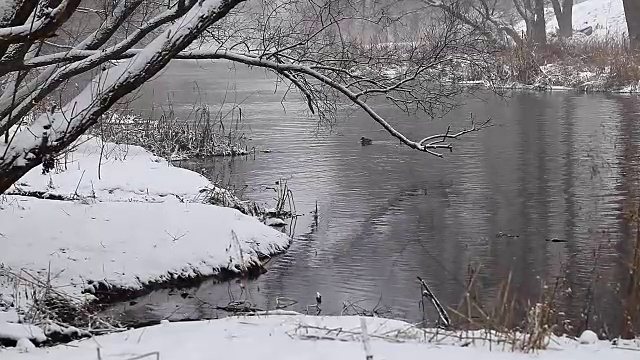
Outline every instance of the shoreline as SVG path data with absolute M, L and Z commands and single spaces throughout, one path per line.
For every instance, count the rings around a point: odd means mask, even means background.
M 224 189 L 218 188 L 202 175 L 173 165 L 138 146 L 108 143 L 84 136 L 74 148 L 59 156 L 55 169 L 47 173 L 37 166 L 0 197 L 0 248 L 5 249 L 0 254 L 0 339 L 4 334 L 2 328 L 20 323 L 44 324 L 52 321 L 81 327 L 89 312 L 117 302 L 124 302 L 162 288 L 190 287 L 208 280 L 221 282 L 240 277 L 256 277 L 265 271 L 264 265 L 274 256 L 284 253 L 291 244 L 292 239 L 284 233 L 262 223 L 258 217 L 246 215 L 236 208 L 215 205 L 217 199 L 236 207 L 242 202 Z M 32 310 L 45 310 L 46 315 L 29 315 Z
M 136 289 L 113 286 L 103 283 L 98 283 L 96 290 L 92 294 L 96 298 L 87 304 L 88 309 L 101 309 L 117 303 L 129 301 L 148 294 L 154 291 L 164 289 L 178 289 L 195 287 L 206 281 L 213 281 L 217 283 L 221 283 L 236 279 L 245 278 L 252 280 L 268 271 L 264 266 L 275 257 L 285 253 L 288 249 L 290 245 L 281 248 L 278 252 L 274 252 L 270 254 L 262 254 L 258 256 L 259 262 L 252 262 L 246 265 L 246 268 L 238 272 L 225 268 L 219 268 L 209 275 L 196 275 L 192 277 L 178 276 L 173 276 L 169 273 L 170 276 L 158 281 L 151 281 Z
M 285 360 L 299 359 L 301 354 L 306 354 L 309 359 L 317 360 L 331 358 L 338 360 L 356 359 L 364 357 L 376 359 L 416 359 L 448 357 L 455 359 L 474 358 L 483 360 L 500 359 L 522 359 L 534 356 L 539 359 L 552 360 L 580 358 L 587 360 L 595 360 L 607 356 L 619 359 L 635 359 L 640 348 L 640 340 L 619 340 L 615 342 L 601 340 L 592 332 L 586 331 L 578 339 L 558 336 L 548 333 L 538 342 L 531 341 L 538 334 L 518 333 L 501 333 L 489 330 L 458 331 L 433 328 L 419 328 L 412 324 L 400 320 L 355 316 L 313 316 L 287 311 L 273 311 L 211 320 L 168 322 L 72 342 L 71 344 L 42 348 L 35 348 L 27 344 L 16 348 L 0 349 L 0 357 L 8 360 L 37 359 L 60 360 L 77 360 L 95 357 L 119 360 L 148 358 L 204 360 L 210 358 L 211 349 L 223 349 L 222 356 L 233 356 L 241 359 L 263 357 Z
M 548 85 L 524 84 L 516 82 L 493 85 L 489 82 L 484 80 L 466 80 L 459 83 L 460 86 L 474 87 L 475 86 L 489 90 L 493 89 L 503 91 L 518 91 L 541 92 L 571 92 L 581 94 L 593 94 L 597 93 L 602 94 L 627 95 L 635 95 L 640 94 L 640 83 L 636 84 L 631 84 L 621 88 L 594 88 L 574 87 L 569 84 L 561 85 Z

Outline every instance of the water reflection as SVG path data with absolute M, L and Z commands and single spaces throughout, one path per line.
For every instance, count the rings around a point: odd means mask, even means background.
M 305 104 L 291 97 L 282 102 L 281 94 L 261 73 L 227 70 L 225 65 L 206 64 L 197 70 L 184 64 L 172 66 L 143 92 L 138 102 L 140 109 L 149 109 L 152 101 L 161 101 L 167 96 L 148 89 L 171 88 L 174 107 L 186 111 L 193 101 L 192 86 L 183 82 L 185 72 L 197 79 L 203 100 L 216 104 L 228 91 L 228 75 L 234 78 L 236 98 L 246 99 L 242 105 L 245 128 L 255 147 L 272 151 L 244 159 L 216 159 L 193 165 L 242 189 L 245 197 L 268 203 L 272 202 L 273 192 L 267 188 L 280 178 L 286 178 L 295 195 L 296 206 L 303 215 L 296 223 L 296 239 L 289 252 L 271 262 L 269 272 L 243 288 L 235 283 L 216 285 L 206 282 L 183 299 L 178 292 L 159 291 L 126 310 L 126 316 L 149 319 L 218 316 L 213 308 L 241 295 L 262 308 L 274 308 L 278 297 L 297 299 L 295 310 L 303 311 L 319 290 L 323 295 L 323 313 L 340 314 L 344 302 L 360 301 L 359 306 L 371 309 L 382 303 L 394 310 L 394 315 L 414 321 L 420 320 L 418 275 L 426 279 L 444 304 L 458 305 L 467 286 L 470 267 L 481 269 L 476 280 L 484 303 L 491 304 L 501 284 L 511 275 L 516 297 L 521 301 L 539 299 L 542 280 L 552 283 L 557 276 L 565 276 L 568 290 L 561 298 L 562 308 L 578 327 L 602 320 L 601 312 L 608 312 L 609 328 L 620 328 L 618 285 L 629 273 L 620 257 L 628 254 L 634 236 L 622 210 L 638 202 L 638 111 L 637 98 L 566 93 L 515 93 L 507 100 L 488 95 L 481 99 L 468 99 L 464 106 L 449 114 L 445 122 L 405 117 L 392 108 L 378 107 L 399 129 L 418 136 L 447 128 L 467 126 L 470 113 L 477 119 L 493 118 L 494 127 L 457 141 L 455 151 L 442 160 L 404 148 L 358 111 L 340 121 L 332 133 L 317 134 L 317 124 L 302 114 Z M 362 147 L 358 142 L 361 135 L 373 139 L 373 146 Z M 311 215 L 317 201 L 319 213 L 317 227 Z M 496 237 L 499 232 L 518 235 L 514 237 Z M 563 242 L 548 242 L 552 237 Z

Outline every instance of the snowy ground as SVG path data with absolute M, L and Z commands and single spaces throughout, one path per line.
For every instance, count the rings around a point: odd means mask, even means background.
M 455 333 L 430 330 L 423 331 L 401 321 L 377 318 L 343 317 L 319 317 L 289 314 L 267 316 L 235 317 L 209 321 L 169 323 L 89 339 L 51 348 L 37 349 L 14 349 L 0 350 L 0 358 L 7 360 L 47 359 L 54 360 L 84 360 L 89 359 L 124 360 L 142 357 L 151 359 L 176 360 L 188 359 L 192 360 L 217 358 L 298 360 L 305 359 L 332 360 L 365 359 L 365 347 L 362 334 L 361 319 L 365 319 L 368 338 L 368 351 L 373 360 L 392 359 L 431 359 L 435 358 L 491 360 L 500 359 L 572 359 L 593 360 L 605 358 L 626 359 L 637 359 L 640 349 L 638 342 L 620 342 L 616 345 L 603 341 L 587 344 L 565 338 L 555 338 L 550 341 L 549 350 L 542 350 L 533 355 L 511 350 L 512 346 L 497 342 L 494 334 L 492 343 L 482 339 L 488 338 L 484 332 L 468 333 Z
M 617 58 L 618 62 L 614 62 L 613 55 L 607 62 L 593 63 L 582 61 L 590 56 L 598 54 L 581 54 L 585 57 L 577 57 L 562 60 L 556 63 L 540 64 L 543 75 L 529 84 L 509 83 L 503 87 L 517 89 L 553 90 L 604 91 L 618 93 L 636 93 L 640 91 L 640 83 L 633 79 L 633 74 L 627 81 L 622 74 L 627 71 L 631 74 L 636 73 L 630 69 L 625 70 L 621 73 L 620 67 L 629 65 L 633 67 L 632 60 L 624 58 Z M 581 46 L 585 45 L 584 51 L 590 51 L 588 45 L 594 45 L 593 52 L 604 46 L 603 51 L 607 51 L 606 46 L 609 42 L 614 47 L 627 37 L 627 27 L 623 4 L 622 0 L 588 0 L 574 5 L 572 19 L 574 34 L 564 46 L 576 46 L 572 51 L 581 51 Z M 551 42 L 556 41 L 557 21 L 553 10 L 550 6 L 545 12 L 547 24 L 546 28 Z M 525 31 L 525 25 L 523 21 L 516 25 L 516 31 Z M 592 34 L 586 35 L 586 28 L 591 28 Z
M 590 0 L 577 4 L 573 8 L 573 19 L 572 21 L 574 30 L 581 30 L 591 26 L 594 33 L 590 36 L 602 39 L 612 38 L 617 38 L 627 36 L 627 25 L 622 0 Z M 557 20 L 553 14 L 547 22 L 547 32 L 553 33 L 557 32 Z
M 281 252 L 289 243 L 287 236 L 236 210 L 198 203 L 87 202 L 55 201 L 10 195 L 0 206 L 0 246 L 3 250 L 0 256 L 1 263 L 15 270 L 24 269 L 45 280 L 50 274 L 52 285 L 67 294 L 77 296 L 84 290 L 90 290 L 96 281 L 124 289 L 140 289 L 146 284 L 181 277 L 191 278 L 216 274 L 221 268 L 239 270 L 244 266 L 257 264 L 259 255 Z
M 153 155 L 141 147 L 130 145 L 119 145 L 111 143 L 104 143 L 97 138 L 82 137 L 72 151 L 62 158 L 56 169 L 49 174 L 42 176 L 42 166 L 38 166 L 21 178 L 8 193 L 27 192 L 39 192 L 66 197 L 80 197 L 95 198 L 100 201 L 128 201 L 159 202 L 200 201 L 202 190 L 210 188 L 211 184 L 205 177 L 192 171 L 172 166 L 164 159 Z
M 592 35 L 586 36 L 581 33 L 576 33 L 574 37 L 581 40 L 594 39 L 602 40 L 614 38 L 621 38 L 627 36 L 627 25 L 622 0 L 588 0 L 574 5 L 573 10 L 572 24 L 574 30 L 582 30 L 591 27 L 593 31 Z M 548 34 L 553 35 L 557 33 L 558 25 L 553 9 L 550 7 L 545 10 L 546 28 Z M 524 31 L 526 27 L 523 21 L 516 25 L 516 30 L 520 31 Z
M 285 235 L 236 210 L 207 204 L 203 197 L 203 189 L 216 190 L 207 179 L 194 172 L 174 167 L 139 147 L 103 144 L 99 140 L 83 138 L 84 142 L 66 157 L 66 166 L 61 165 L 50 174 L 43 175 L 41 167 L 31 170 L 11 191 L 15 193 L 34 193 L 64 197 L 67 201 L 52 200 L 18 195 L 0 195 L 0 309 L 0 325 L 7 322 L 7 309 L 17 306 L 24 310 L 33 299 L 28 285 L 24 280 L 32 276 L 51 283 L 53 290 L 81 301 L 87 299 L 82 293 L 103 285 L 113 286 L 117 289 L 138 290 L 148 284 L 178 278 L 214 275 L 221 270 L 240 271 L 258 263 L 259 258 L 283 251 L 291 240 Z M 8 272 L 23 277 L 21 281 Z

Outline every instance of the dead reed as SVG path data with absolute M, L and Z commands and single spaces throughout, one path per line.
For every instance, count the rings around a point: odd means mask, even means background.
M 628 44 L 623 40 L 616 37 L 606 39 L 582 39 L 578 41 L 555 41 L 543 46 L 533 47 L 527 45 L 506 47 L 498 56 L 496 75 L 503 83 L 509 81 L 542 87 L 555 86 L 563 86 L 585 91 L 614 91 L 631 86 L 637 86 L 640 79 L 640 55 L 629 50 Z
M 171 103 L 167 108 L 159 108 L 160 115 L 155 116 L 156 108 L 150 112 L 155 115 L 143 118 L 130 112 L 111 112 L 103 116 L 100 122 L 91 132 L 95 135 L 99 135 L 106 141 L 122 144 L 136 145 L 141 146 L 155 154 L 171 160 L 181 160 L 217 156 L 230 156 L 245 155 L 250 152 L 246 144 L 246 138 L 242 124 L 242 109 L 234 106 L 231 110 L 224 112 L 220 110 L 214 113 L 207 104 L 197 104 L 185 118 L 181 118 L 175 111 Z

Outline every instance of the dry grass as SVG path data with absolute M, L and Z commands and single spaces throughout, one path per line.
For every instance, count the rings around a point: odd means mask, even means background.
M 266 189 L 274 191 L 275 195 L 273 199 L 275 202 L 275 207 L 269 210 L 267 215 L 274 217 L 283 218 L 288 218 L 292 217 L 296 215 L 296 211 L 294 199 L 292 190 L 289 188 L 287 180 L 282 178 L 275 182 L 275 187 L 266 187 Z
M 100 122 L 92 130 L 93 134 L 102 136 L 103 140 L 117 143 L 141 146 L 155 154 L 171 160 L 179 160 L 217 156 L 228 156 L 245 155 L 249 153 L 246 143 L 246 138 L 242 125 L 242 110 L 236 107 L 224 112 L 220 110 L 215 113 L 205 104 L 195 105 L 189 115 L 184 118 L 179 118 L 170 103 L 167 109 L 159 109 L 160 115 L 145 119 L 131 113 L 111 112 L 103 116 Z
M 502 51 L 498 56 L 498 77 L 505 82 L 514 82 L 542 87 L 552 86 L 564 86 L 586 91 L 609 91 L 618 90 L 626 86 L 637 85 L 640 80 L 640 55 L 628 50 L 628 46 L 623 40 L 612 38 L 565 42 L 553 42 L 541 47 L 534 48 L 527 46 L 513 46 Z
M 567 328 L 561 312 L 555 311 L 558 307 L 557 301 L 564 285 L 562 278 L 557 278 L 552 286 L 548 286 L 544 281 L 540 283 L 541 296 L 534 302 L 520 302 L 512 282 L 512 273 L 508 275 L 507 279 L 501 283 L 493 301 L 487 301 L 481 298 L 482 293 L 477 284 L 479 269 L 470 267 L 468 285 L 464 298 L 456 308 L 449 308 L 453 315 L 453 328 L 463 331 L 481 331 L 490 334 L 499 334 L 509 340 L 507 342 L 513 351 L 529 352 L 543 349 L 547 347 L 553 335 L 567 334 L 570 329 Z
M 10 285 L 13 295 L 13 303 L 9 306 L 19 311 L 21 321 L 41 327 L 47 336 L 55 341 L 68 341 L 74 338 L 85 337 L 126 330 L 110 320 L 99 316 L 83 305 L 83 299 L 73 297 L 57 289 L 51 285 L 51 280 L 57 275 L 48 272 L 45 278 L 41 278 L 37 275 L 25 270 L 15 271 L 9 268 L 0 266 L 0 281 Z

